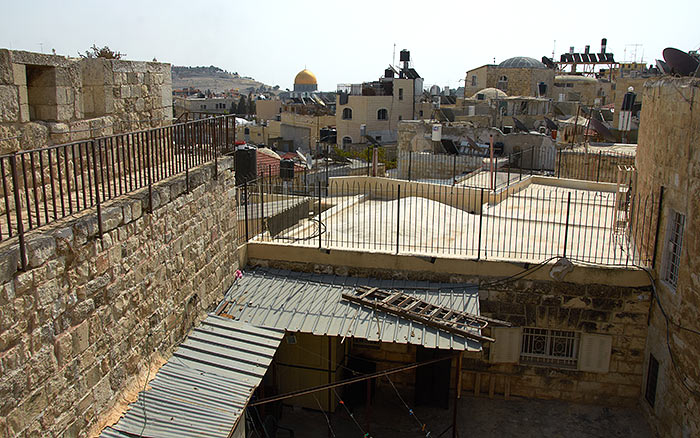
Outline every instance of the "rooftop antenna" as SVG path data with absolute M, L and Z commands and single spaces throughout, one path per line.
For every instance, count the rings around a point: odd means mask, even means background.
M 556 40 L 554 40 L 553 45 L 552 56 L 552 60 L 556 59 L 555 58 L 555 52 L 556 44 Z
M 392 66 L 396 67 L 395 66 L 395 57 L 396 43 L 394 43 L 393 46 L 392 62 Z
M 39 44 L 40 46 L 40 53 L 43 53 L 43 43 L 40 42 Z

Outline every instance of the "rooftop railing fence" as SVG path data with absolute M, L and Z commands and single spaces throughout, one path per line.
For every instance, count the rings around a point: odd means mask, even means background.
M 189 171 L 202 164 L 217 160 L 220 155 L 231 151 L 235 134 L 235 119 L 231 116 L 220 116 L 139 131 L 22 151 L 0 156 L 0 241 L 18 236 L 22 269 L 26 269 L 25 233 L 92 208 L 96 208 L 98 233 L 102 234 L 102 203 L 143 188 L 148 188 L 148 209 L 152 208 L 152 184 L 183 173 L 189 190 Z
M 450 255 L 477 259 L 512 259 L 535 262 L 563 256 L 576 261 L 606 265 L 650 265 L 656 233 L 655 212 L 658 207 L 658 196 L 572 189 L 535 184 L 519 184 L 497 192 L 484 188 L 451 186 L 392 180 L 370 181 L 357 177 L 351 181 L 331 180 L 327 191 L 322 190 L 322 181 L 317 181 L 315 186 L 296 180 L 274 185 L 260 179 L 240 187 L 238 216 L 241 241 L 280 242 L 323 249 L 347 249 L 377 251 L 427 256 Z

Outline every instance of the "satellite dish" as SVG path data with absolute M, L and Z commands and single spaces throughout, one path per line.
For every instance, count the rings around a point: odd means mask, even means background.
M 555 122 L 550 119 L 546 117 L 544 117 L 545 122 L 548 129 L 553 130 L 558 130 L 558 126 Z
M 545 56 L 542 57 L 542 63 L 548 68 L 553 69 L 557 66 L 556 65 L 553 60 Z
M 517 118 L 513 117 L 513 120 L 517 131 L 529 132 L 529 129 L 520 121 Z
M 590 127 L 601 135 L 605 139 L 609 141 L 615 142 L 616 140 L 615 136 L 611 133 L 609 129 L 600 121 L 591 117 L 590 122 Z
M 307 153 L 305 158 L 305 162 L 307 169 L 311 169 L 313 164 L 313 160 L 310 154 L 311 153 Z
M 659 70 L 662 74 L 670 74 L 671 72 L 670 68 L 668 66 L 664 61 L 657 59 L 656 61 L 656 65 Z
M 670 47 L 663 50 L 663 57 L 672 74 L 677 74 L 683 76 L 690 76 L 698 69 L 699 61 L 686 52 Z

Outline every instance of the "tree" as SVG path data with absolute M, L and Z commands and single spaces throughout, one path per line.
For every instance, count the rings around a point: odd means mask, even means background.
M 247 104 L 245 95 L 242 95 L 239 101 L 237 108 L 236 113 L 240 115 L 244 115 L 247 114 Z
M 127 55 L 125 53 L 117 52 L 112 51 L 107 45 L 99 49 L 94 43 L 93 46 L 83 54 L 79 52 L 80 58 L 94 58 L 117 59 L 121 59 Z

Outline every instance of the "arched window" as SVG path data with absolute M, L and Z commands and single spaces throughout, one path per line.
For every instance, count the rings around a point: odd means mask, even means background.
M 377 120 L 387 120 L 388 118 L 388 113 L 387 109 L 382 108 L 377 111 Z
M 342 140 L 342 145 L 344 146 L 348 145 L 352 143 L 352 138 L 348 136 L 344 136 Z
M 352 109 L 350 108 L 344 108 L 342 114 L 342 119 L 347 120 L 353 119 L 352 118 Z

